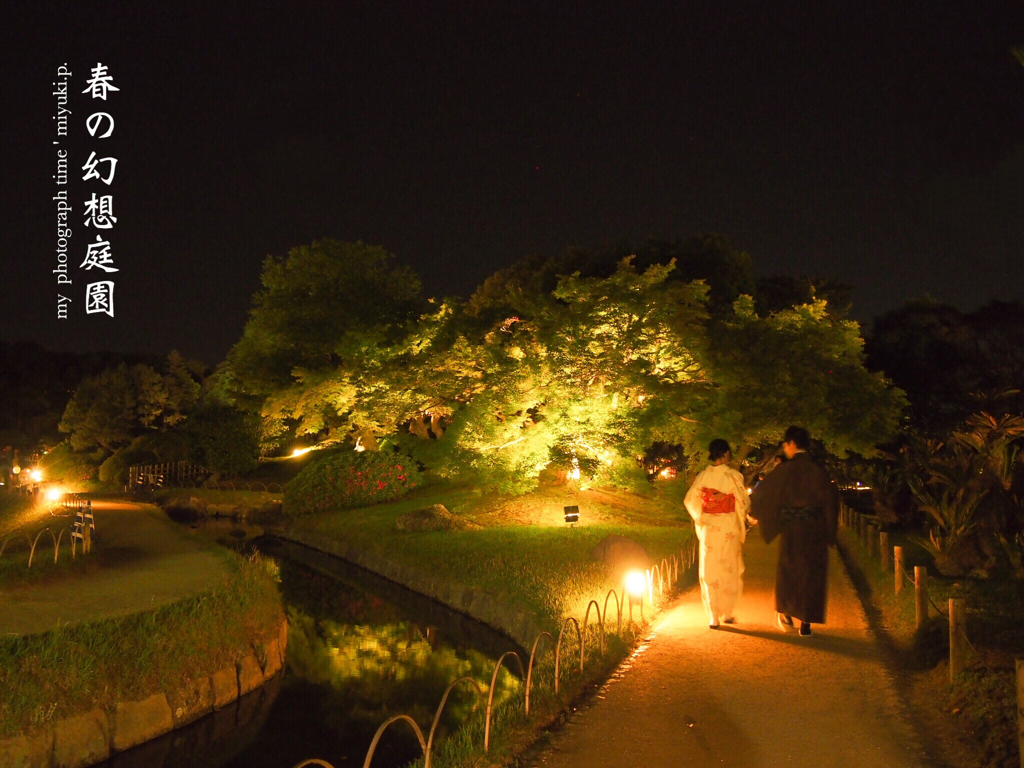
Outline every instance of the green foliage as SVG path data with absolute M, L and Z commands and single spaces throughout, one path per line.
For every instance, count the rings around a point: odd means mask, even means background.
M 259 423 L 258 418 L 209 397 L 205 402 L 193 411 L 186 420 L 181 430 L 189 450 L 189 458 L 213 471 L 233 475 L 245 475 L 257 467 L 259 452 Z
M 1015 768 L 1019 765 L 1019 759 L 1017 731 L 1015 677 L 1013 669 L 990 671 L 986 669 L 971 669 L 959 676 L 952 687 L 951 703 L 953 710 L 965 721 L 969 731 L 979 735 L 983 752 L 981 765 L 996 768 L 1010 767 Z
M 929 437 L 943 437 L 963 423 L 972 414 L 983 410 L 996 416 L 1024 412 L 1024 392 L 1021 387 L 1024 376 L 1024 306 L 1019 302 L 1008 303 L 995 301 L 971 313 L 963 313 L 955 308 L 929 300 L 918 300 L 876 319 L 868 346 L 869 360 L 872 370 L 883 370 L 907 395 L 911 405 L 913 426 Z
M 624 456 L 615 455 L 610 464 L 601 467 L 595 478 L 594 484 L 601 486 L 606 485 L 639 494 L 651 494 L 652 485 L 642 465 L 631 456 Z
M 410 268 L 393 264 L 393 257 L 382 248 L 356 243 L 347 243 L 327 239 L 290 250 L 286 258 L 267 256 L 261 277 L 263 287 L 254 298 L 254 305 L 242 337 L 228 355 L 231 391 L 241 401 L 254 403 L 257 409 L 268 394 L 293 383 L 293 371 L 333 370 L 346 363 L 340 349 L 348 334 L 402 328 L 407 320 L 413 319 L 421 308 L 420 281 Z
M 129 478 L 129 467 L 138 464 L 147 464 L 155 462 L 155 456 L 149 450 L 134 450 L 130 447 L 126 447 L 117 450 L 99 466 L 99 479 L 102 483 L 123 485 L 127 483 Z
M 996 564 L 994 556 L 984 559 L 985 544 L 997 539 L 1002 542 L 1012 570 L 1022 576 L 1021 562 L 1024 540 L 1024 513 L 1021 502 L 1024 473 L 1019 447 L 1024 434 L 1024 418 L 1017 416 L 996 417 L 980 412 L 969 419 L 962 430 L 953 432 L 946 441 L 916 438 L 904 453 L 910 458 L 906 479 L 920 510 L 930 516 L 929 547 L 935 556 L 937 567 L 949 573 L 965 573 L 975 567 L 987 572 Z
M 69 442 L 65 441 L 56 446 L 41 458 L 40 465 L 46 479 L 66 484 L 72 486 L 80 486 L 95 477 L 97 470 L 96 463 L 91 455 L 74 451 Z
M 445 302 L 411 323 L 412 282 L 399 276 L 364 289 L 397 292 L 378 314 L 355 318 L 338 297 L 354 285 L 351 263 L 369 261 L 383 277 L 391 274 L 387 255 L 359 244 L 318 243 L 292 252 L 286 260 L 269 260 L 249 325 L 224 375 L 243 402 L 249 392 L 262 415 L 264 440 L 280 445 L 286 434 L 326 436 L 373 449 L 381 439 L 416 443 L 408 450 L 440 477 L 475 479 L 504 493 L 530 490 L 545 466 L 579 470 L 581 482 L 641 487 L 630 463 L 655 441 L 678 445 L 693 454 L 715 436 L 757 445 L 778 438 L 790 423 L 803 423 L 834 452 L 855 450 L 868 455 L 896 429 L 904 399 L 881 375 L 866 372 L 859 328 L 821 301 L 759 316 L 745 291 L 755 291 L 748 255 L 733 251 L 723 238 L 705 237 L 686 243 L 649 243 L 638 256 L 609 261 L 615 252 L 596 254 L 573 251 L 560 260 L 519 265 L 486 282 L 467 307 Z M 348 320 L 326 319 L 333 311 Z
M 832 452 L 841 456 L 849 451 L 872 456 L 876 445 L 895 434 L 906 398 L 881 375 L 868 372 L 864 366 L 863 344 L 857 323 L 832 317 L 823 300 L 760 318 L 748 297 L 737 300 L 733 317 L 714 326 L 710 350 L 711 366 L 722 385 L 716 391 L 714 406 L 718 434 L 742 435 L 742 442 L 754 445 L 778 441 L 788 423 L 803 425 Z M 704 430 L 703 438 L 711 439 L 716 429 Z
M 184 437 L 174 433 L 158 433 L 154 432 L 138 436 L 129 446 L 119 449 L 104 461 L 99 468 L 99 478 L 101 482 L 123 485 L 129 481 L 129 468 L 134 465 L 181 461 L 188 458 L 188 446 Z
M 285 486 L 283 509 L 285 514 L 294 516 L 321 513 L 334 509 L 366 506 L 396 500 L 421 483 L 418 470 L 409 458 L 390 452 L 357 452 L 350 450 L 336 450 L 315 461 Z
M 70 433 L 72 447 L 76 450 L 87 450 L 98 446 L 112 453 L 127 445 L 136 437 L 146 432 L 168 427 L 180 422 L 195 403 L 199 386 L 194 377 L 201 375 L 201 365 L 183 360 L 179 354 L 173 351 L 168 359 L 168 372 L 165 376 L 146 364 L 129 365 L 123 363 L 82 381 L 67 406 L 59 426 L 61 432 Z

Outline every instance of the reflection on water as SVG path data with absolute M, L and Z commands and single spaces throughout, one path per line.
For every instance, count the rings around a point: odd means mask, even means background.
M 446 686 L 460 676 L 472 676 L 486 692 L 496 659 L 503 651 L 516 649 L 512 642 L 483 626 L 361 570 L 302 547 L 261 538 L 259 548 L 281 562 L 282 589 L 290 624 L 285 674 L 233 706 L 153 742 L 120 755 L 102 765 L 111 768 L 289 768 L 304 759 L 318 756 L 338 766 L 361 765 L 373 734 L 385 719 L 400 712 L 414 717 L 426 735 Z M 419 744 L 408 725 L 397 724 L 388 730 L 374 755 L 373 766 L 401 766 L 420 755 Z M 483 718 L 486 702 L 466 685 L 457 687 L 447 702 L 437 738 L 471 718 Z M 496 685 L 495 702 L 522 696 L 522 683 L 503 668 Z

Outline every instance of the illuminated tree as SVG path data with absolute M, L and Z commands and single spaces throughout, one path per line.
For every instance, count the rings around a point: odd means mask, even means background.
M 736 301 L 733 317 L 713 326 L 710 355 L 717 383 L 712 409 L 718 430 L 750 445 L 778 441 L 788 424 L 801 424 L 839 457 L 850 451 L 872 456 L 876 445 L 895 434 L 905 402 L 904 395 L 881 374 L 868 372 L 864 365 L 863 341 L 857 323 L 831 316 L 823 300 L 760 317 L 748 296 Z
M 409 280 L 397 280 L 404 299 L 371 323 L 351 318 L 310 340 L 292 339 L 307 320 L 331 309 L 296 309 L 302 290 L 285 290 L 273 313 L 269 309 L 282 264 L 270 262 L 246 335 L 231 353 L 228 374 L 237 377 L 237 391 L 263 392 L 259 403 L 267 429 L 341 438 L 372 451 L 385 439 L 402 444 L 435 472 L 447 476 L 472 473 L 506 491 L 528 489 L 546 465 L 597 481 L 629 486 L 638 476 L 636 457 L 654 442 L 684 445 L 692 456 L 716 435 L 751 444 L 777 439 L 790 423 L 803 423 L 835 451 L 855 450 L 868 453 L 895 429 L 903 396 L 864 368 L 859 326 L 830 311 L 823 300 L 759 316 L 750 297 L 736 292 L 751 285 L 748 257 L 728 251 L 726 242 L 710 238 L 688 244 L 648 245 L 642 269 L 633 257 L 623 258 L 610 272 L 600 258 L 586 263 L 589 272 L 561 276 L 550 290 L 542 288 L 550 263 L 513 267 L 488 280 L 466 305 L 451 302 L 435 305 L 415 321 L 399 323 L 414 297 Z M 688 253 L 689 268 L 715 274 L 715 284 L 678 278 L 678 263 L 667 254 Z M 715 289 L 732 304 L 707 306 Z M 717 274 L 709 267 L 716 258 L 725 262 Z
M 356 243 L 323 240 L 291 250 L 286 257 L 267 256 L 261 277 L 263 288 L 257 294 L 241 339 L 229 353 L 230 380 L 238 398 L 253 397 L 257 404 L 277 389 L 292 385 L 295 371 L 327 371 L 344 365 L 349 335 L 379 333 L 388 339 L 400 334 L 405 322 L 415 318 L 421 309 L 420 281 L 410 268 L 393 264 L 393 257 L 382 248 Z

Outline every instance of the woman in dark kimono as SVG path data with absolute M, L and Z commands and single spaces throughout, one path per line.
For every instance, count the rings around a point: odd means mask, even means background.
M 778 624 L 785 630 L 794 626 L 793 617 L 801 621 L 800 636 L 811 636 L 811 623 L 825 623 L 826 612 L 828 559 L 828 547 L 835 544 L 839 505 L 838 490 L 825 471 L 806 452 L 810 445 L 810 437 L 804 428 L 792 426 L 785 433 L 783 447 L 787 460 L 764 478 L 751 495 L 751 516 L 759 521 L 763 539 L 769 544 L 777 536 L 781 537 L 775 592 Z

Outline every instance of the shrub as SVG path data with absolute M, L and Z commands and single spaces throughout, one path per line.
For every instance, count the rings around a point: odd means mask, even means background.
M 351 450 L 333 451 L 306 468 L 285 487 L 283 510 L 286 515 L 302 515 L 323 512 L 333 509 L 366 506 L 398 499 L 420 483 L 419 473 L 413 462 L 406 457 L 388 451 L 358 453 Z
M 99 478 L 101 482 L 123 485 L 129 481 L 129 468 L 133 465 L 157 463 L 157 458 L 155 453 L 142 445 L 137 446 L 135 441 L 132 445 L 119 449 L 102 463 L 99 469 Z
M 93 479 L 96 473 L 96 462 L 90 454 L 77 453 L 71 449 L 70 442 L 64 442 L 52 449 L 42 459 L 40 464 L 43 469 L 45 479 L 73 485 L 81 485 Z
M 188 416 L 182 431 L 189 447 L 189 458 L 213 471 L 234 475 L 244 475 L 257 468 L 259 452 L 259 422 L 257 417 L 240 411 L 230 406 L 211 401 L 207 401 Z

